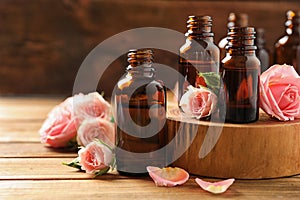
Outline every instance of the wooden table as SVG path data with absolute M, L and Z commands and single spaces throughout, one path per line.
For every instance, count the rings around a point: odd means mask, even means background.
M 183 186 L 170 188 L 162 187 L 156 187 L 150 178 L 136 178 L 120 176 L 115 172 L 101 176 L 95 179 L 89 175 L 72 168 L 62 165 L 62 162 L 71 160 L 78 154 L 65 150 L 56 150 L 44 147 L 40 142 L 38 131 L 49 110 L 55 105 L 61 102 L 63 98 L 43 97 L 0 97 L 0 199 L 31 199 L 49 199 L 53 200 L 60 199 L 169 199 L 223 199 L 227 198 L 238 199 L 300 199 L 300 176 L 266 180 L 237 180 L 229 189 L 226 193 L 219 195 L 213 195 L 200 189 L 195 182 L 195 176 L 191 176 L 188 182 Z

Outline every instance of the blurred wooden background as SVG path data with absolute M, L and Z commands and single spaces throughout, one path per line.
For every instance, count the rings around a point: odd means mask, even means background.
M 298 0 L 290 1 L 281 1 L 277 0 L 269 1 L 218 1 L 148 0 L 144 1 L 136 0 L 113 0 L 109 1 L 101 0 L 0 0 L 0 95 L 13 94 L 48 94 L 71 95 L 76 73 L 84 59 L 93 48 L 106 39 L 120 32 L 134 28 L 148 26 L 163 27 L 185 32 L 186 19 L 189 14 L 209 15 L 213 17 L 213 28 L 216 43 L 226 35 L 227 16 L 230 12 L 245 13 L 249 14 L 249 25 L 265 28 L 266 32 L 267 47 L 272 51 L 274 42 L 284 33 L 285 12 L 290 9 L 295 10 L 300 10 L 300 4 Z M 100 79 L 98 90 L 103 91 L 109 96 L 113 87 L 124 71 L 127 62 L 122 56 L 119 60 L 115 61 Z M 174 61 L 175 56 L 169 56 Z

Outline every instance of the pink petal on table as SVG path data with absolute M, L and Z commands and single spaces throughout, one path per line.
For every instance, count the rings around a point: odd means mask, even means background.
M 226 191 L 233 183 L 236 180 L 234 179 L 229 179 L 222 181 L 211 183 L 212 182 L 203 181 L 202 179 L 196 178 L 195 180 L 198 185 L 203 189 L 209 192 L 216 194 L 222 193 Z
M 165 186 L 170 187 L 184 184 L 189 178 L 189 174 L 184 170 L 180 168 L 174 167 L 176 168 L 171 167 L 161 168 L 150 166 L 148 166 L 147 169 L 151 178 L 152 178 L 156 185 L 157 186 Z

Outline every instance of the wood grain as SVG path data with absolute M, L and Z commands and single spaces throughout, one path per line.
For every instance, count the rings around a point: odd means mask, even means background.
M 156 187 L 153 181 L 148 177 L 131 177 L 121 176 L 115 171 L 97 178 L 93 176 L 63 165 L 60 163 L 71 161 L 77 154 L 62 149 L 58 150 L 47 148 L 38 142 L 39 137 L 36 132 L 40 124 L 44 119 L 47 109 L 41 112 L 37 108 L 27 113 L 25 118 L 21 113 L 32 106 L 42 107 L 50 109 L 61 99 L 56 100 L 44 98 L 8 98 L 10 99 L 0 97 L 0 109 L 5 110 L 10 114 L 4 118 L 0 118 L 0 199 L 11 200 L 28 199 L 32 200 L 49 199 L 106 199 L 188 199 L 248 199 L 252 200 L 260 199 L 264 200 L 283 199 L 294 199 L 296 200 L 300 198 L 300 176 L 262 180 L 236 180 L 234 184 L 222 195 L 213 195 L 201 189 L 195 182 L 195 178 L 199 177 L 209 181 L 216 181 L 221 179 L 204 178 L 198 175 L 191 175 L 187 183 L 181 186 L 172 188 L 160 187 Z M 4 106 L 1 102 L 6 102 Z
M 36 142 L 32 143 L 29 139 L 27 142 L 22 142 L 18 143 L 8 142 L 10 143 L 4 142 L 0 143 L 0 158 L 43 158 L 56 157 L 60 157 L 73 158 L 77 156 L 77 152 L 76 149 L 70 150 L 72 149 L 62 149 L 64 148 L 56 149 L 50 148 L 45 146 L 39 142 Z
M 184 186 L 171 188 L 161 187 L 155 187 L 153 182 L 148 178 L 134 178 L 120 177 L 116 175 L 106 175 L 96 179 L 80 179 L 80 178 L 73 180 L 34 180 L 36 181 L 29 180 L 17 181 L 13 180 L 0 182 L 0 198 L 9 199 L 40 199 L 42 195 L 46 199 L 71 199 L 79 197 L 83 199 L 137 199 L 186 199 L 190 200 L 195 199 L 253 199 L 277 199 L 286 198 L 296 200 L 300 197 L 300 193 L 294 191 L 300 189 L 297 185 L 299 181 L 299 178 L 279 179 L 255 181 L 237 180 L 225 194 L 219 195 L 213 195 L 200 189 L 196 184 L 193 176 Z M 47 191 L 48 196 L 45 196 L 45 191 Z M 212 179 L 205 179 L 212 182 Z

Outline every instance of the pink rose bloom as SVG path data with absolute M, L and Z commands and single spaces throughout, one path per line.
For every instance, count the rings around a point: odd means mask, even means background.
M 100 117 L 108 120 L 110 116 L 110 104 L 104 100 L 104 99 L 98 92 L 94 92 L 86 95 L 82 94 L 76 95 L 72 97 L 67 98 L 64 102 L 55 107 L 50 111 L 39 132 L 41 137 L 41 142 L 49 145 L 56 148 L 60 147 L 64 147 L 68 146 L 69 141 L 76 138 L 77 130 L 84 119 L 91 118 Z
M 207 88 L 204 87 L 196 88 L 190 85 L 189 87 L 188 85 L 188 90 L 182 97 L 179 105 L 183 111 L 185 113 L 197 118 L 198 119 L 210 116 L 215 110 L 216 109 L 217 101 L 217 97 L 212 91 Z
M 86 173 L 94 174 L 102 171 L 106 171 L 105 172 L 109 169 L 113 162 L 114 157 L 112 151 L 108 146 L 104 144 L 99 141 L 94 141 L 90 143 L 85 147 L 81 148 L 78 153 L 79 164 L 81 165 L 81 169 L 86 171 Z
M 285 65 L 274 65 L 266 71 L 261 74 L 260 80 L 260 106 L 265 112 L 271 116 L 283 121 L 292 120 L 296 118 L 300 118 L 300 77 L 295 70 L 293 66 Z
M 73 102 L 72 97 L 68 98 L 63 102 L 59 105 L 53 108 L 49 113 L 40 130 L 39 129 L 39 133 L 41 137 L 41 142 L 49 145 L 56 148 L 61 147 L 66 147 L 69 141 L 75 137 L 77 132 L 74 121 L 72 117 L 73 106 Z
M 76 122 L 76 126 L 79 127 L 81 123 L 82 123 L 84 119 L 92 117 L 99 117 L 104 118 L 110 120 L 109 117 L 111 116 L 110 113 L 111 106 L 110 105 L 98 92 L 94 92 L 86 95 L 82 94 L 75 95 L 73 98 L 74 110 L 74 117 Z
M 77 135 L 77 141 L 79 145 L 86 146 L 96 138 L 97 139 L 101 140 L 111 147 L 113 147 L 115 142 L 115 131 L 113 123 L 105 119 L 98 117 L 96 118 L 89 118 L 83 121 L 78 130 Z

